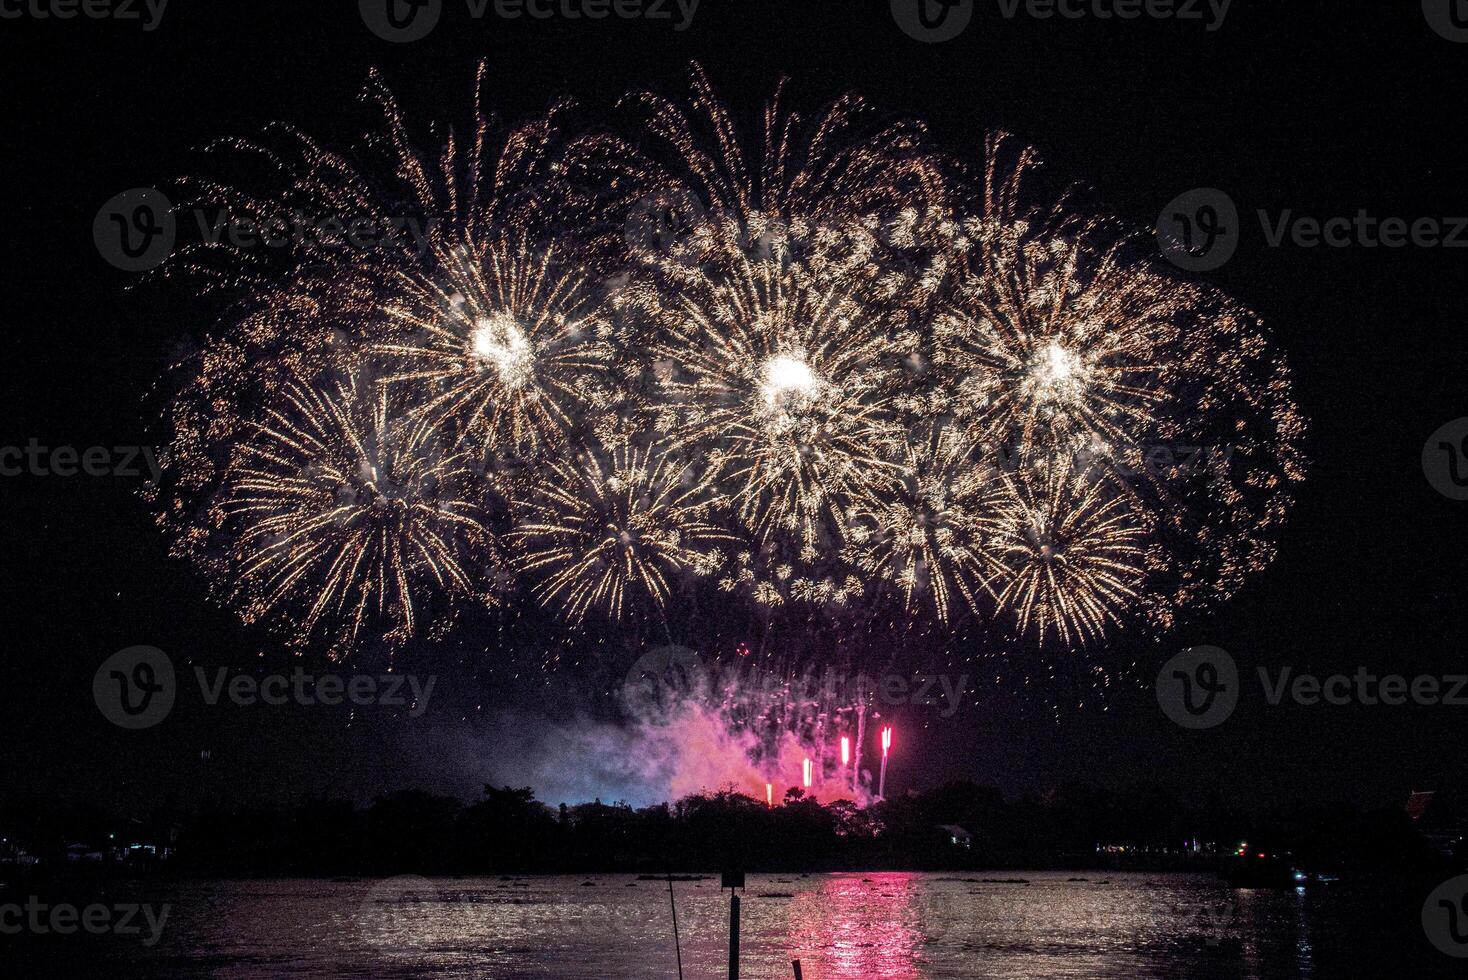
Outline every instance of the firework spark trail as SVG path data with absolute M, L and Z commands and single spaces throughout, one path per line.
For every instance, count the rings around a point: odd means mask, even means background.
M 640 153 L 626 153 L 646 187 L 685 190 L 708 211 L 709 219 L 693 238 L 713 245 L 719 236 L 769 246 L 802 242 L 809 248 L 803 259 L 837 264 L 842 275 L 857 272 L 876 282 L 891 274 L 871 257 L 918 242 L 922 229 L 948 219 L 949 182 L 920 122 L 881 120 L 864 99 L 852 92 L 840 97 L 810 122 L 786 107 L 783 81 L 763 111 L 760 141 L 753 155 L 747 151 L 730 110 L 720 101 L 703 70 L 695 64 L 691 74 L 692 98 L 687 106 L 650 92 L 636 92 L 626 101 L 643 115 L 643 129 L 652 144 L 671 148 L 672 159 L 651 159 Z
M 343 382 L 287 387 L 279 404 L 266 409 L 254 436 L 238 446 L 215 509 L 220 523 L 234 532 L 238 573 L 230 589 L 246 620 L 286 620 L 297 642 L 306 643 L 324 628 L 335 648 L 354 646 L 369 617 L 386 625 L 388 642 L 400 643 L 418 632 L 420 608 L 441 605 L 440 596 L 485 601 L 481 589 L 485 565 L 495 560 L 495 542 L 485 529 L 478 499 L 482 481 L 465 454 L 446 451 L 429 424 L 399 418 L 384 393 L 370 389 L 366 394 Z
M 1059 469 L 1086 470 L 1110 513 L 1121 514 L 1146 537 L 1115 556 L 1119 578 L 1106 589 L 1104 608 L 1139 607 L 1165 629 L 1182 609 L 1200 610 L 1232 595 L 1247 575 L 1266 566 L 1274 553 L 1269 537 L 1290 508 L 1289 486 L 1303 478 L 1304 419 L 1290 396 L 1289 373 L 1251 313 L 1217 291 L 1179 280 L 1139 250 L 1136 239 L 1116 234 L 1113 221 L 1076 216 L 1062 202 L 1048 210 L 1024 207 L 1022 188 L 1038 160 L 1002 134 L 990 142 L 980 214 L 958 224 L 956 274 L 934 325 L 933 358 L 949 416 L 968 430 L 988 460 L 1009 472 L 1010 500 L 1054 496 Z M 1099 638 L 1115 615 L 1072 602 L 1050 606 L 1040 624 L 1050 622 L 1065 643 Z M 1026 602 L 1047 602 L 1016 581 L 1038 582 L 1011 559 L 1010 581 L 1000 604 L 1027 621 Z
M 671 594 L 675 576 L 706 571 L 713 559 L 708 549 L 735 538 L 706 518 L 716 499 L 707 480 L 699 478 L 689 464 L 675 462 L 659 445 L 638 449 L 623 442 L 604 457 L 588 451 L 577 461 L 551 460 L 547 477 L 532 491 L 517 495 L 513 502 L 519 520 L 511 538 L 519 548 L 518 568 L 540 578 L 535 591 L 542 602 L 573 622 L 581 622 L 594 606 L 618 620 L 632 597 L 649 601 L 661 614 Z

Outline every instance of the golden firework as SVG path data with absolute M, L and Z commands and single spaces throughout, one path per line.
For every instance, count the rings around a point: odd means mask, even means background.
M 1000 607 L 1014 613 L 1022 633 L 1033 628 L 1042 644 L 1052 633 L 1068 645 L 1099 640 L 1137 598 L 1143 580 L 1146 528 L 1129 507 L 1127 499 L 1094 472 L 1073 468 L 1066 459 L 1032 470 L 1019 470 L 1000 479 L 993 521 L 998 533 L 993 548 L 1006 566 L 998 599 Z
M 535 596 L 566 619 L 579 624 L 594 609 L 613 620 L 621 620 L 635 601 L 644 599 L 662 614 L 678 575 L 709 573 L 722 559 L 713 548 L 735 539 L 708 518 L 716 499 L 709 482 L 687 463 L 675 461 L 659 444 L 640 449 L 623 442 L 604 455 L 589 450 L 576 459 L 552 459 L 534 488 L 517 493 L 512 501 L 518 523 L 511 537 L 517 549 L 516 567 L 536 578 Z
M 843 541 L 848 513 L 859 494 L 878 494 L 895 480 L 899 465 L 893 460 L 899 437 L 892 394 L 901 374 L 887 313 L 851 298 L 840 281 L 830 282 L 780 255 L 762 261 L 734 251 L 720 269 L 679 294 L 665 310 L 654 353 L 668 363 L 654 411 L 660 426 L 683 450 L 711 459 L 741 521 L 760 545 L 779 535 L 793 542 L 792 550 L 807 560 Z
M 958 601 L 969 611 L 982 611 L 984 597 L 993 598 L 992 584 L 1002 570 L 1001 538 L 996 491 L 1000 481 L 992 467 L 978 464 L 972 444 L 951 427 L 938 426 L 928 437 L 917 437 L 905 447 L 900 479 L 892 490 L 859 498 L 853 512 L 852 545 L 847 549 L 850 562 L 871 578 L 896 588 L 909 612 L 929 611 L 941 622 L 948 622 L 959 612 Z
M 608 329 L 583 278 L 558 266 L 553 249 L 539 255 L 523 246 L 499 240 L 488 244 L 466 242 L 437 255 L 434 274 L 403 273 L 381 317 L 385 339 L 371 348 L 387 363 L 387 383 L 427 391 L 428 397 L 419 410 L 474 437 L 488 453 L 531 456 L 555 446 L 584 421 L 592 408 L 604 409 L 609 402 L 611 347 L 603 337 Z
M 336 653 L 351 651 L 369 622 L 382 624 L 388 642 L 398 644 L 419 632 L 422 609 L 443 607 L 443 599 L 486 601 L 484 586 L 496 561 L 496 542 L 485 526 L 484 483 L 469 454 L 445 446 L 428 420 L 398 411 L 376 386 L 330 381 L 287 386 L 277 403 L 263 409 L 252 435 L 237 446 L 214 510 L 233 542 L 229 592 L 247 622 L 268 621 L 283 627 L 301 644 L 324 632 Z

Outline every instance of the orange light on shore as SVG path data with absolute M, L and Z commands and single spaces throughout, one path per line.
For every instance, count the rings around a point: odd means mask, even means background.
M 813 764 L 811 759 L 805 758 L 803 761 L 803 784 L 805 789 L 810 789 L 812 784 Z
M 850 758 L 850 740 L 848 736 L 841 736 L 840 741 L 840 753 L 842 766 L 845 767 L 849 764 Z

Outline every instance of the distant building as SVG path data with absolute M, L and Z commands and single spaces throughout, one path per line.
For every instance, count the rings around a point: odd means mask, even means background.
M 86 843 L 73 843 L 66 848 L 66 860 L 71 863 L 99 863 L 103 861 L 104 857 L 102 850 Z
M 1413 791 L 1409 796 L 1405 809 L 1415 828 L 1421 836 L 1441 854 L 1448 857 L 1462 856 L 1468 843 L 1468 827 L 1449 807 L 1447 803 L 1437 791 L 1424 791 Z
M 954 824 L 939 825 L 939 829 L 943 830 L 953 845 L 961 848 L 968 849 L 972 848 L 973 835 L 961 826 Z

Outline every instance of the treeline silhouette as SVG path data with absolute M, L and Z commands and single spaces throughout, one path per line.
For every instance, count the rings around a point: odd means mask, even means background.
M 1217 797 L 1186 801 L 1155 785 L 1106 790 L 1072 783 L 1049 793 L 1007 800 L 995 789 L 961 781 L 861 808 L 846 800 L 823 805 L 793 790 L 774 806 L 735 792 L 704 793 L 645 808 L 600 801 L 556 808 L 538 801 L 530 788 L 490 787 L 473 803 L 414 790 L 390 793 L 363 807 L 346 801 L 310 799 L 288 806 L 208 807 L 183 819 L 163 812 L 148 820 L 120 822 L 94 811 L 36 803 L 0 806 L 0 836 L 55 865 L 79 842 L 152 843 L 157 856 L 138 862 L 161 872 L 222 877 L 591 872 L 694 873 L 734 867 L 757 871 L 1115 868 L 1173 869 L 1214 867 L 1242 842 L 1283 854 L 1314 871 L 1361 874 L 1429 868 L 1443 861 L 1415 831 L 1401 807 L 1365 812 L 1344 806 L 1303 805 L 1250 816 Z

